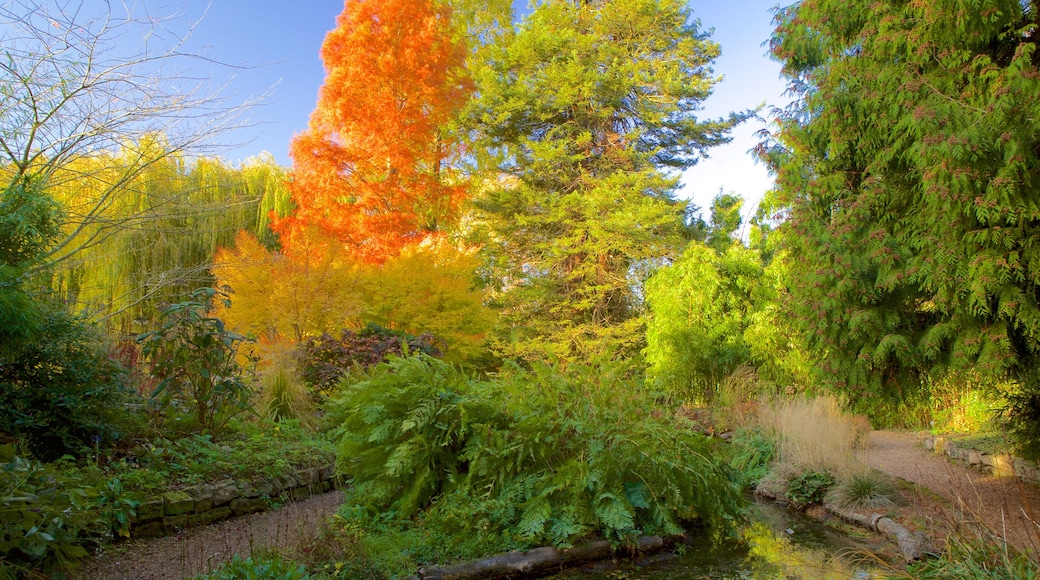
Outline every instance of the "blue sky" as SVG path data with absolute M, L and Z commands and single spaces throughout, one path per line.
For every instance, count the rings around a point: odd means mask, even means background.
M 293 135 L 305 128 L 325 74 L 317 53 L 326 32 L 331 29 L 343 7 L 343 0 L 308 0 L 299 3 L 280 0 L 189 0 L 182 10 L 184 19 L 171 28 L 184 31 L 185 23 L 199 20 L 187 46 L 221 62 L 241 67 L 227 89 L 233 103 L 270 91 L 269 99 L 246 114 L 252 125 L 232 135 L 236 145 L 223 153 L 230 162 L 237 162 L 267 150 L 281 163 L 288 164 L 288 144 Z M 772 29 L 770 10 L 778 0 L 737 0 L 733 1 L 691 0 L 690 7 L 705 29 L 714 28 L 713 39 L 722 45 L 722 56 L 715 62 L 714 71 L 725 78 L 704 105 L 704 117 L 726 116 L 730 111 L 749 109 L 764 104 L 763 118 L 771 106 L 784 104 L 783 83 L 779 77 L 779 65 L 767 58 L 764 44 Z M 748 152 L 758 140 L 753 134 L 766 125 L 760 121 L 752 121 L 735 130 L 732 144 L 715 149 L 708 158 L 684 174 L 681 195 L 705 209 L 718 190 L 737 193 L 746 199 L 745 214 L 750 214 L 772 182 L 763 166 L 754 162 Z M 227 76 L 229 68 L 217 74 Z

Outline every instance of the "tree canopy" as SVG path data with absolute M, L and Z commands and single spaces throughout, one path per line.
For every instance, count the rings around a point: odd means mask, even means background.
M 806 0 L 780 12 L 771 50 L 782 63 L 798 101 L 779 115 L 778 143 L 766 153 L 777 172 L 776 202 L 786 220 L 781 230 L 792 257 L 792 306 L 813 346 L 826 355 L 822 376 L 856 398 L 878 393 L 897 396 L 917 384 L 920 373 L 942 367 L 973 367 L 994 377 L 1009 371 L 1020 378 L 1033 373 L 1040 347 L 1040 199 L 1040 99 L 1040 55 L 1037 51 L 1040 10 L 1037 3 L 1014 0 L 907 2 L 885 0 L 863 3 L 829 0 Z
M 308 227 L 317 227 L 332 238 L 350 246 L 361 258 L 378 263 L 397 254 L 404 245 L 417 243 L 454 220 L 467 189 L 446 167 L 459 153 L 459 143 L 445 128 L 465 103 L 472 88 L 465 74 L 466 46 L 457 39 L 449 6 L 434 0 L 358 0 L 347 2 L 334 30 L 327 35 L 320 51 L 327 75 L 307 130 L 293 139 L 290 149 L 294 167 L 291 189 L 296 212 L 276 225 L 286 245 L 292 246 L 294 236 Z
M 739 114 L 723 120 L 699 120 L 695 113 L 718 79 L 709 68 L 720 49 L 697 26 L 684 2 L 672 0 L 631 0 L 576 2 L 552 0 L 538 4 L 514 35 L 488 49 L 486 64 L 474 71 L 478 97 L 469 112 L 479 152 L 490 177 L 476 205 L 475 223 L 485 247 L 488 277 L 497 287 L 495 301 L 503 310 L 504 323 L 499 342 L 502 351 L 513 356 L 579 358 L 609 349 L 636 352 L 641 341 L 641 286 L 649 270 L 682 248 L 683 207 L 673 196 L 679 181 L 671 170 L 692 166 L 708 148 L 727 141 L 727 131 L 743 118 Z

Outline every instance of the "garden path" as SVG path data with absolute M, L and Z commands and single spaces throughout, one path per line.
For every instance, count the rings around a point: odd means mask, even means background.
M 77 571 L 75 577 L 85 580 L 182 580 L 212 570 L 237 554 L 244 558 L 263 548 L 307 545 L 316 538 L 321 520 L 335 512 L 343 500 L 342 492 L 334 491 L 312 497 L 300 502 L 287 504 L 276 510 L 235 518 L 207 526 L 188 530 L 178 535 L 146 540 L 132 540 L 110 548 Z
M 1036 558 L 1040 557 L 1040 488 L 1013 477 L 996 477 L 949 461 L 923 447 L 914 434 L 889 431 L 874 431 L 869 434 L 868 444 L 860 452 L 860 458 L 870 467 L 886 474 L 912 482 L 940 496 L 949 503 L 937 502 L 921 495 L 914 499 L 921 505 L 909 506 L 912 513 L 928 519 L 927 528 L 941 531 L 943 536 L 952 531 L 981 532 L 985 538 L 1006 539 L 1007 543 Z

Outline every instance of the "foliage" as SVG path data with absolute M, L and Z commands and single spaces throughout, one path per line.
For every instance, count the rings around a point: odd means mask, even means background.
M 47 482 L 39 465 L 16 457 L 11 461 L 0 465 L 0 543 L 0 576 L 15 578 L 41 565 L 54 569 L 69 568 L 75 561 L 87 557 L 87 551 L 77 542 L 78 530 L 67 523 L 67 511 L 86 501 L 82 489 L 59 490 Z
M 634 382 L 605 367 L 572 367 L 566 375 L 539 364 L 530 372 L 513 367 L 489 382 L 473 381 L 443 362 L 423 356 L 394 360 L 366 380 L 346 386 L 327 408 L 339 442 L 339 469 L 355 483 L 342 513 L 347 517 L 405 519 L 420 515 L 424 532 L 443 539 L 438 550 L 458 556 L 465 546 L 487 549 L 491 543 L 503 548 L 544 543 L 568 545 L 593 533 L 619 542 L 642 534 L 679 534 L 682 522 L 697 517 L 721 532 L 739 512 L 741 498 L 717 444 L 689 429 L 680 419 L 649 413 L 652 407 Z
M 267 366 L 259 374 L 259 383 L 254 408 L 261 416 L 274 422 L 297 421 L 305 428 L 313 428 L 316 422 L 316 405 L 311 391 L 296 371 L 291 354 L 286 353 L 267 362 Z
M 364 319 L 401 333 L 431 335 L 446 361 L 456 364 L 471 363 L 486 351 L 486 338 L 494 322 L 493 314 L 484 304 L 484 295 L 477 278 L 478 258 L 475 249 L 457 248 L 446 242 L 442 241 L 402 249 L 399 255 L 386 261 L 381 265 L 364 268 L 362 272 L 365 278 Z
M 301 378 L 320 392 L 327 394 L 332 392 L 344 376 L 354 368 L 367 369 L 385 361 L 392 356 L 413 353 L 422 353 L 432 356 L 440 356 L 440 352 L 434 344 L 436 340 L 430 335 L 413 336 L 393 331 L 371 323 L 359 331 L 343 330 L 339 340 L 326 334 L 319 337 L 308 338 L 298 345 L 297 360 Z
M 752 298 L 764 274 L 757 252 L 732 243 L 722 255 L 701 243 L 691 242 L 680 257 L 671 265 L 658 270 L 646 283 L 646 298 L 649 311 L 645 355 L 649 367 L 648 376 L 670 392 L 689 397 L 703 396 L 711 391 L 740 365 L 750 362 L 751 353 L 744 336 L 755 308 Z
M 769 473 L 772 461 L 777 454 L 776 442 L 758 429 L 737 429 L 729 442 L 735 447 L 730 464 L 735 474 L 739 476 L 742 488 L 752 488 Z
M 212 432 L 218 431 L 232 417 L 248 408 L 250 389 L 243 373 L 252 369 L 244 369 L 239 360 L 240 356 L 245 358 L 248 364 L 255 364 L 255 359 L 251 353 L 242 350 L 243 345 L 254 340 L 227 330 L 221 320 L 207 315 L 215 298 L 227 304 L 229 300 L 226 293 L 212 288 L 203 288 L 192 293 L 192 300 L 172 305 L 162 312 L 162 326 L 157 330 L 140 335 L 137 340 L 143 344 L 142 352 L 152 364 L 152 374 L 159 381 L 152 396 L 160 401 L 165 409 L 179 408 L 193 414 L 198 428 Z
M 797 507 L 803 507 L 822 502 L 828 490 L 835 482 L 835 478 L 828 473 L 816 471 L 806 471 L 788 480 L 785 498 Z
M 607 352 L 619 357 L 638 354 L 642 343 L 641 289 L 649 271 L 674 255 L 682 242 L 684 207 L 673 198 L 679 181 L 668 171 L 691 166 L 708 148 L 727 141 L 726 133 L 745 115 L 733 115 L 727 120 L 700 121 L 694 115 L 716 81 L 708 67 L 719 51 L 691 18 L 685 2 L 677 0 L 633 0 L 582 2 L 554 0 L 537 3 L 522 25 L 483 52 L 484 62 L 473 67 L 478 97 L 467 112 L 467 123 L 475 135 L 474 147 L 488 178 L 476 200 L 472 235 L 484 246 L 486 277 L 494 288 L 493 303 L 503 308 L 503 324 L 496 334 L 495 348 L 506 356 L 547 360 L 587 360 Z
M 946 368 L 973 368 L 988 377 L 1017 376 L 1028 392 L 1040 389 L 1030 372 L 1040 352 L 1040 264 L 1036 243 L 1040 209 L 1035 195 L 1040 157 L 1040 103 L 1034 97 L 1040 89 L 1036 3 L 1011 0 L 853 3 L 836 0 L 806 0 L 778 12 L 778 26 L 771 43 L 797 100 L 790 108 L 778 112 L 778 141 L 762 151 L 777 173 L 774 207 L 785 220 L 779 232 L 792 257 L 791 311 L 813 348 L 826 357 L 818 377 L 851 399 L 898 400 L 920 396 L 921 375 Z
M 0 555 L 0 577 L 32 577 L 33 572 L 43 571 L 59 574 L 72 568 L 88 555 L 87 546 L 117 537 L 129 537 L 130 521 L 139 502 L 125 495 L 119 479 L 107 478 L 85 481 L 76 471 L 42 464 L 15 456 L 0 459 Z
M 123 383 L 125 370 L 108 356 L 107 343 L 94 327 L 67 312 L 64 305 L 41 302 L 41 326 L 31 340 L 0 344 L 0 409 L 0 433 L 23 441 L 37 458 L 47 460 L 100 445 L 108 446 L 123 436 L 128 423 L 127 409 L 122 405 L 130 400 L 130 394 Z
M 168 156 L 180 155 L 236 127 L 236 110 L 213 87 L 223 83 L 184 85 L 184 72 L 200 56 L 187 50 L 192 23 L 132 4 L 86 3 L 72 7 L 35 0 L 0 3 L 0 27 L 4 52 L 0 62 L 0 132 L 0 189 L 30 183 L 48 188 L 46 193 L 64 205 L 61 232 L 34 266 L 33 274 L 46 271 L 58 263 L 80 260 L 80 252 L 117 233 L 132 237 L 128 223 L 138 227 L 155 203 L 111 214 L 126 198 L 126 186 Z M 162 134 L 167 143 L 159 157 L 126 144 L 143 142 Z M 91 157 L 111 159 L 120 151 L 125 152 L 115 164 L 93 163 Z M 119 256 L 104 252 L 94 257 L 111 261 Z M 68 200 L 51 190 L 72 194 Z M 162 191 L 150 192 L 163 199 Z M 85 185 L 80 191 L 72 183 Z
M 40 191 L 41 187 L 22 181 L 0 189 L 0 336 L 5 342 L 29 339 L 39 328 L 41 324 L 39 308 L 33 299 L 25 280 L 29 270 L 41 257 L 60 232 L 61 216 L 61 207 Z
M 242 558 L 236 554 L 233 558 L 215 571 L 195 576 L 194 580 L 306 580 L 311 578 L 302 564 L 297 564 L 275 555 L 259 557 L 252 557 Z
M 275 252 L 264 247 L 256 236 L 243 231 L 236 236 L 234 248 L 221 248 L 215 255 L 213 269 L 220 285 L 230 287 L 235 294 L 234 307 L 218 305 L 217 311 L 230 328 L 257 336 L 268 343 L 288 339 L 299 342 L 309 335 L 322 334 L 358 324 L 364 308 L 363 276 L 353 261 L 328 240 L 315 235 L 305 238 L 302 233 L 295 238 L 295 247 L 283 252 Z
M 906 577 L 915 580 L 935 580 L 951 578 L 971 578 L 981 580 L 1035 580 L 1038 576 L 1036 560 L 1028 553 L 1020 553 L 1002 542 L 989 538 L 956 536 L 947 537 L 946 548 L 940 557 L 923 559 L 910 565 L 906 572 Z
M 173 302 L 197 288 L 215 284 L 209 268 L 219 247 L 230 245 L 242 229 L 270 244 L 272 235 L 266 228 L 269 207 L 285 211 L 287 173 L 269 157 L 250 160 L 236 168 L 217 158 L 206 157 L 190 159 L 172 150 L 165 136 L 154 136 L 129 144 L 114 152 L 95 152 L 70 160 L 56 175 L 47 193 L 71 210 L 83 207 L 107 191 L 116 196 L 90 225 L 82 226 L 82 235 L 95 238 L 82 247 L 64 249 L 52 258 L 59 263 L 49 273 L 50 283 L 63 299 L 128 334 L 144 321 L 153 321 L 162 304 Z M 134 171 L 132 177 L 124 177 L 117 188 L 112 185 L 133 164 L 147 161 L 147 165 Z
M 275 224 L 285 247 L 297 246 L 297 236 L 314 226 L 365 260 L 378 263 L 397 254 L 401 247 L 421 241 L 454 221 L 467 188 L 451 174 L 447 165 L 460 151 L 460 143 L 445 129 L 472 91 L 463 68 L 467 48 L 456 40 L 449 4 L 428 0 L 359 0 L 347 3 L 334 29 L 327 35 L 320 51 L 327 74 L 307 130 L 294 138 L 289 148 L 295 169 L 290 187 L 296 212 Z
M 895 506 L 895 491 L 891 484 L 880 473 L 870 470 L 865 470 L 836 482 L 826 496 L 826 500 L 841 507 L 866 510 L 887 509 Z

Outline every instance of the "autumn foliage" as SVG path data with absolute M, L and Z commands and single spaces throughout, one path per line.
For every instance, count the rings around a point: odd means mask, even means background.
M 397 254 L 403 246 L 421 241 L 454 220 L 466 186 L 447 177 L 446 164 L 459 153 L 460 145 L 444 129 L 468 98 L 472 86 L 464 74 L 465 46 L 454 39 L 449 7 L 433 0 L 348 0 L 335 28 L 327 35 L 320 52 L 327 74 L 307 130 L 295 137 L 289 149 L 294 168 L 291 191 L 297 212 L 275 224 L 286 248 L 296 245 L 306 227 L 313 226 L 354 250 L 359 258 L 377 264 Z

